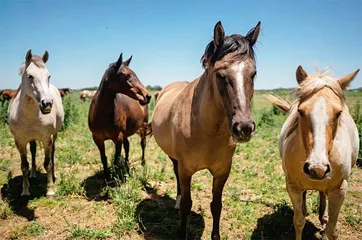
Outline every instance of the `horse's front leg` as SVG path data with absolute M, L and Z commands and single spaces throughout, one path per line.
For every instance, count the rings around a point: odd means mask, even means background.
M 29 172 L 29 164 L 27 160 L 26 143 L 15 140 L 16 146 L 20 154 L 21 160 L 21 168 L 23 175 L 23 189 L 21 195 L 22 196 L 28 196 L 30 195 L 29 188 L 29 182 L 28 178 Z
M 338 231 L 336 228 L 337 223 L 340 210 L 342 205 L 344 201 L 347 190 L 348 184 L 346 180 L 344 180 L 340 188 L 337 189 L 328 193 L 328 213 L 329 217 L 328 222 L 326 226 L 326 233 L 329 240 L 334 240 L 338 238 Z
M 44 163 L 44 167 L 47 173 L 47 194 L 46 192 L 47 197 L 51 197 L 55 195 L 55 193 L 53 189 L 53 169 L 51 157 L 52 157 L 53 138 L 54 137 L 49 137 L 49 138 L 42 141 L 44 148 L 44 156 L 45 154 Z
M 178 167 L 178 171 L 180 180 L 181 192 L 181 201 L 180 206 L 181 220 L 179 234 L 179 238 L 184 239 L 186 239 L 186 235 L 187 233 L 186 229 L 187 223 L 187 218 L 190 212 L 192 207 L 191 192 L 191 185 L 192 173 L 188 173 L 186 170 L 185 172 L 181 166 L 180 165 L 179 163 Z
M 295 187 L 291 184 L 287 182 L 287 190 L 290 198 L 292 202 L 294 212 L 293 221 L 295 230 L 296 240 L 301 240 L 302 238 L 302 233 L 305 223 L 305 217 L 303 213 L 303 204 L 304 206 L 303 199 L 303 191 L 298 188 Z
M 213 195 L 213 199 L 210 205 L 213 218 L 213 227 L 211 237 L 212 240 L 219 240 L 220 238 L 220 218 L 222 207 L 222 195 L 224 186 L 228 178 L 229 174 L 228 172 L 227 174 L 220 176 L 214 177 L 213 180 L 213 189 L 212 191 Z

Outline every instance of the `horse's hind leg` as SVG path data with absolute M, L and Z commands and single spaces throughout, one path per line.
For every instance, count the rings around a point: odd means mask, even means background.
M 130 145 L 128 140 L 126 137 L 124 140 L 125 157 L 125 164 L 128 175 L 129 173 L 129 149 Z
M 16 140 L 15 141 L 16 145 L 21 157 L 21 168 L 23 175 L 23 189 L 21 195 L 22 196 L 28 196 L 30 195 L 29 190 L 29 182 L 28 178 L 29 170 L 29 164 L 27 160 L 26 145 L 26 143 L 21 143 Z
M 55 195 L 55 193 L 53 189 L 53 170 L 52 155 L 53 142 L 54 138 L 50 137 L 48 139 L 44 140 L 43 139 L 44 153 L 45 157 L 44 160 L 44 168 L 46 169 L 47 175 L 47 191 L 46 195 L 49 197 L 51 197 Z
M 174 208 L 178 210 L 179 208 L 180 210 L 181 194 L 180 183 L 178 169 L 178 161 L 169 156 L 169 157 L 173 163 L 174 172 L 176 177 L 177 185 L 177 194 L 176 203 Z
M 108 167 L 107 158 L 105 152 L 105 145 L 103 140 L 102 139 L 100 140 L 93 135 L 93 139 L 98 148 L 100 153 L 101 159 L 103 166 L 105 178 L 109 178 L 110 177 Z
M 32 166 L 30 174 L 30 178 L 36 178 L 36 142 L 35 140 L 30 142 L 30 148 L 32 159 Z
M 52 152 L 51 156 L 52 166 L 52 172 L 53 182 L 57 181 L 56 180 L 55 167 L 54 157 L 55 151 L 55 142 L 57 138 L 57 134 L 54 134 L 53 137 Z
M 325 218 L 324 217 L 326 206 L 326 194 L 322 192 L 319 192 L 320 196 L 319 213 L 319 219 L 321 224 L 323 225 L 327 222 Z
M 144 166 L 145 164 L 145 155 L 146 141 L 146 137 L 143 135 L 141 135 L 141 140 L 140 142 L 142 150 L 142 154 L 141 165 Z
M 302 233 L 305 223 L 305 218 L 303 214 L 303 193 L 304 192 L 299 189 L 288 183 L 287 184 L 287 188 L 289 196 L 292 202 L 294 212 L 293 221 L 295 230 L 296 240 L 301 240 L 302 238 Z
M 325 231 L 329 240 L 334 240 L 338 238 L 338 231 L 336 228 L 337 223 L 340 210 L 346 194 L 348 184 L 346 180 L 344 180 L 340 188 L 337 189 L 328 193 L 328 213 L 329 217 L 328 222 L 326 226 L 326 230 Z

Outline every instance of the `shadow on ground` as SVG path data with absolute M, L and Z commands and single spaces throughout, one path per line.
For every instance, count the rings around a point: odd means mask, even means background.
M 37 172 L 37 178 L 29 178 L 30 185 L 30 189 L 29 189 L 31 196 L 27 197 L 21 197 L 23 177 L 21 176 L 17 176 L 9 180 L 7 184 L 4 184 L 1 190 L 2 199 L 6 201 L 9 205 L 12 210 L 16 215 L 21 216 L 25 218 L 30 221 L 34 220 L 35 216 L 34 215 L 34 210 L 28 207 L 29 200 L 40 198 L 46 196 L 47 180 L 47 175 L 39 172 Z
M 257 225 L 256 229 L 252 233 L 251 239 L 256 240 L 263 239 L 267 240 L 268 239 L 272 240 L 276 239 L 281 240 L 295 240 L 295 233 L 293 223 L 293 211 L 288 205 L 284 204 L 280 204 L 273 207 L 277 210 L 274 213 L 265 215 L 258 219 Z M 305 226 L 303 230 L 303 234 L 302 238 L 310 240 L 321 239 L 320 231 L 314 224 L 307 220 Z
M 180 219 L 179 213 L 174 208 L 176 201 L 167 195 L 162 196 L 157 194 L 155 189 L 145 186 L 145 188 L 150 198 L 142 200 L 137 206 L 135 215 L 139 225 L 140 232 L 146 240 L 157 239 L 177 239 L 177 234 L 179 229 Z M 188 217 L 187 228 L 187 239 L 201 239 L 205 226 L 203 216 L 192 211 Z
M 358 158 L 356 163 L 357 167 L 362 168 L 362 158 Z

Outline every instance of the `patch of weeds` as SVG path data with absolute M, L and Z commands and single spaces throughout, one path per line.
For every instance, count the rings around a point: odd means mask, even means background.
M 357 230 L 360 229 L 362 222 L 362 216 L 357 213 L 357 211 L 350 210 L 353 212 L 349 212 L 346 216 L 345 218 L 346 222 L 348 222 L 351 226 Z
M 83 195 L 85 192 L 84 188 L 81 184 L 80 181 L 74 174 L 70 173 L 66 174 L 62 173 L 60 175 L 60 180 L 57 187 L 57 195 L 60 196 L 79 195 Z
M 106 229 L 98 230 L 87 228 L 83 228 L 75 224 L 69 224 L 68 222 L 68 230 L 71 234 L 70 239 L 83 239 L 87 240 L 94 239 L 106 239 L 112 237 L 113 235 L 110 229 Z
M 275 126 L 274 115 L 272 108 L 271 110 L 265 111 L 264 110 L 257 125 L 260 127 L 265 125 L 267 126 L 271 126 L 269 127 Z
M 71 125 L 79 121 L 80 113 L 79 104 L 75 104 L 77 99 L 75 99 L 74 95 L 70 94 L 66 94 L 68 95 L 64 96 L 62 102 L 63 102 L 64 114 L 64 123 L 62 128 L 62 132 L 63 131 L 69 127 Z
M 82 158 L 82 154 L 78 149 L 71 145 L 67 145 L 67 146 L 63 148 L 59 148 L 57 152 L 58 152 L 58 158 L 60 163 L 66 163 L 71 165 L 81 162 Z
M 1 202 L 0 203 L 0 219 L 4 220 L 6 219 L 13 214 L 13 213 L 8 205 L 8 204 Z
M 196 190 L 200 191 L 204 189 L 204 185 L 202 184 L 197 183 L 193 183 L 191 187 L 193 189 L 191 190 Z
M 353 118 L 355 122 L 359 133 L 360 145 L 361 146 L 362 146 L 362 121 L 361 107 L 361 103 L 358 101 L 357 101 L 353 108 L 352 113 Z M 362 147 L 361 148 L 360 146 L 358 158 L 361 160 L 362 160 Z
M 44 233 L 45 229 L 45 227 L 41 224 L 35 221 L 31 221 L 29 225 L 26 229 L 25 231 L 25 235 L 35 236 L 36 235 L 40 235 Z
M 117 210 L 117 220 L 114 226 L 114 230 L 119 236 L 123 236 L 123 235 L 131 230 L 135 229 L 137 227 L 137 223 L 135 215 L 136 207 L 137 209 L 137 204 L 141 201 L 142 195 L 141 191 L 142 187 L 139 181 L 134 178 L 130 178 L 127 182 L 119 185 L 117 190 L 111 188 L 109 191 L 110 196 L 114 203 Z

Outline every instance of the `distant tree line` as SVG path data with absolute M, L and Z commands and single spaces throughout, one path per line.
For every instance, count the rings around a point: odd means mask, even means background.
M 149 90 L 154 91 L 158 91 L 162 90 L 162 87 L 158 85 L 150 86 L 152 85 L 148 85 L 145 87 Z

